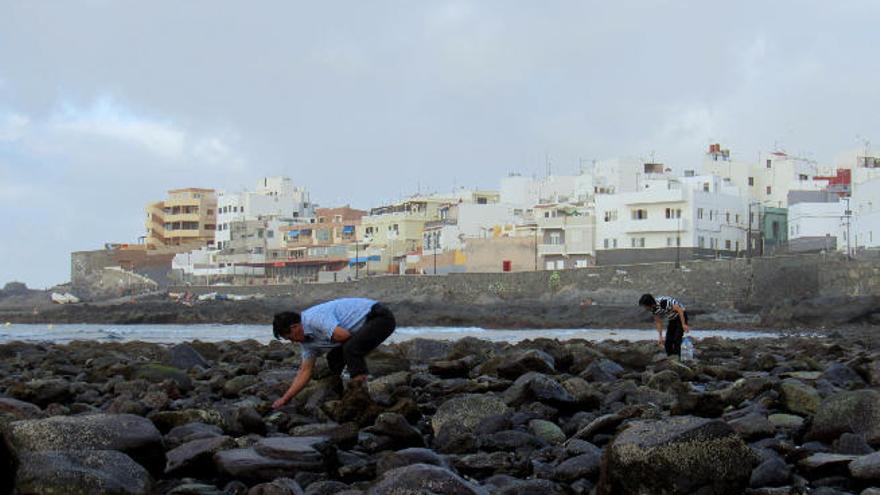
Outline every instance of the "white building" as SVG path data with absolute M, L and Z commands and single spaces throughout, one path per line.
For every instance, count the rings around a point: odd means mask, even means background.
M 215 245 L 221 250 L 231 238 L 230 229 L 231 222 L 255 220 L 266 218 L 274 218 L 289 219 L 291 223 L 307 223 L 314 218 L 314 205 L 310 202 L 309 194 L 305 189 L 295 186 L 291 179 L 284 177 L 270 177 L 259 180 L 255 190 L 236 193 L 220 193 L 218 197 L 217 213 L 217 226 L 215 234 Z
M 863 248 L 872 249 L 880 248 L 880 177 L 870 180 L 853 184 L 853 192 L 850 204 L 852 209 L 851 232 L 853 239 L 852 248 L 857 249 Z
M 789 250 L 795 252 L 845 250 L 846 246 L 845 218 L 846 202 L 837 200 L 835 196 L 831 202 L 799 202 L 790 205 L 788 209 L 789 243 Z
M 442 206 L 439 211 L 439 220 L 426 223 L 423 234 L 423 253 L 427 255 L 435 252 L 447 252 L 461 249 L 468 238 L 489 238 L 510 230 L 521 221 L 514 213 L 512 207 L 498 203 L 481 204 L 471 203 L 459 203 Z
M 235 275 L 242 276 L 263 276 L 265 272 L 264 267 L 241 265 L 222 266 L 218 261 L 219 251 L 206 247 L 197 250 L 176 254 L 172 260 L 172 270 L 181 275 L 182 281 L 209 284 L 226 280 L 226 277 Z
M 765 206 L 783 208 L 788 206 L 788 192 L 794 190 L 821 190 L 826 184 L 821 181 L 815 181 L 814 176 L 821 175 L 818 165 L 814 161 L 789 155 L 780 151 L 759 155 L 758 163 L 732 160 L 729 150 L 722 149 L 716 144 L 710 146 L 709 152 L 704 156 L 702 167 L 704 173 L 718 176 L 728 181 L 730 185 L 737 187 L 754 202 L 758 202 Z
M 595 194 L 615 194 L 635 192 L 639 190 L 640 186 L 657 175 L 666 173 L 666 167 L 661 164 L 647 163 L 639 158 L 626 157 L 596 161 L 588 171 L 593 177 Z
M 536 204 L 554 202 L 565 202 L 575 199 L 576 193 L 577 176 L 550 176 L 542 178 L 534 178 L 526 177 L 516 174 L 512 174 L 502 179 L 500 190 L 500 202 L 524 212 L 530 209 Z
M 850 168 L 852 172 L 851 180 L 853 185 L 860 184 L 880 178 L 880 157 L 866 156 L 857 156 L 855 162 L 855 166 L 845 167 L 843 168 Z
M 747 218 L 747 204 L 737 188 L 727 185 L 717 176 L 707 175 L 695 177 L 646 179 L 640 183 L 638 192 L 618 194 L 600 194 L 595 196 L 596 228 L 596 258 L 598 264 L 609 264 L 683 260 L 699 257 L 726 255 L 731 256 L 746 248 Z

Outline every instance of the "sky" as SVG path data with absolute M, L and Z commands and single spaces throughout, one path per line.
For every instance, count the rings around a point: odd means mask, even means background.
M 207 187 L 235 192 L 253 186 L 260 177 L 284 174 L 308 189 L 318 205 L 367 208 L 417 192 L 445 192 L 457 187 L 495 188 L 509 172 L 536 175 L 575 173 L 581 162 L 626 156 L 648 157 L 677 167 L 694 168 L 710 143 L 719 142 L 741 161 L 778 148 L 828 164 L 872 139 L 880 146 L 880 71 L 875 54 L 880 40 L 880 2 L 872 1 L 540 1 L 397 1 L 265 2 L 87 0 L 63 2 L 0 0 L 0 267 L 0 284 L 16 279 L 39 289 L 69 280 L 70 252 L 101 248 L 105 242 L 134 242 L 144 234 L 144 206 L 176 187 Z

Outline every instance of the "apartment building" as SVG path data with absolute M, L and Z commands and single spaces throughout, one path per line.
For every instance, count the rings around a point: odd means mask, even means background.
M 781 151 L 759 154 L 758 162 L 735 161 L 732 157 L 729 150 L 721 148 L 720 144 L 712 144 L 704 157 L 702 167 L 704 173 L 721 177 L 731 185 L 736 187 L 753 202 L 757 202 L 765 206 L 783 208 L 788 206 L 788 192 L 795 190 L 821 190 L 828 184 L 824 181 L 814 179 L 818 176 L 822 176 L 815 161 L 791 155 Z
M 747 218 L 747 203 L 736 188 L 728 185 L 718 176 L 705 175 L 679 178 L 667 177 L 643 180 L 638 192 L 618 194 L 600 194 L 595 196 L 596 228 L 596 264 L 619 264 L 684 260 L 702 257 L 732 256 L 746 248 Z
M 149 204 L 146 208 L 146 229 L 145 244 L 148 250 L 161 250 L 171 252 L 180 252 L 214 244 L 217 219 L 217 198 L 213 189 L 187 188 L 170 190 L 165 200 Z
M 416 197 L 397 203 L 371 209 L 370 214 L 363 217 L 357 231 L 358 238 L 362 239 L 375 253 L 377 249 L 382 252 L 382 266 L 376 269 L 397 273 L 400 269 L 401 261 L 405 262 L 406 255 L 420 251 L 423 240 L 424 227 L 427 222 L 438 220 L 440 208 L 449 202 L 450 198 L 434 197 Z
M 323 245 L 331 245 L 350 244 L 358 240 L 357 235 L 357 227 L 361 224 L 361 220 L 368 212 L 361 210 L 352 208 L 348 206 L 342 207 L 330 208 L 319 208 L 315 210 L 316 220 L 313 226 L 316 233 L 315 237 L 315 241 Z
M 234 193 L 223 192 L 219 194 L 217 204 L 217 227 L 215 235 L 215 245 L 221 250 L 232 237 L 230 229 L 233 222 L 249 221 L 270 218 L 284 219 L 288 223 L 308 223 L 315 217 L 315 205 L 311 203 L 308 191 L 295 185 L 291 179 L 286 177 L 266 177 L 258 181 L 254 190 Z
M 537 254 L 540 259 L 540 266 L 547 270 L 555 270 L 587 267 L 595 264 L 595 252 L 594 237 L 596 228 L 594 211 L 592 207 L 564 204 L 546 204 L 534 206 L 534 216 L 537 227 Z

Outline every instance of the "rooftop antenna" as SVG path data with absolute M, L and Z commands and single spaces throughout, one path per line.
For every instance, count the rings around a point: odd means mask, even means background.
M 546 176 L 549 177 L 552 175 L 552 167 L 549 155 L 549 153 L 545 153 L 546 172 Z
M 859 135 L 858 136 L 857 134 L 856 139 L 860 141 L 864 144 L 864 156 L 867 157 L 869 156 L 870 146 L 870 140 Z

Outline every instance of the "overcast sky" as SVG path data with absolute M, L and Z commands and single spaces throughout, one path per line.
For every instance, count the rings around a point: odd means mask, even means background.
M 348 203 L 362 208 L 418 191 L 447 191 L 458 185 L 495 188 L 506 173 L 543 174 L 548 156 L 554 173 L 575 173 L 579 160 L 652 155 L 671 166 L 694 167 L 709 143 L 719 141 L 744 161 L 776 147 L 830 164 L 838 154 L 864 146 L 858 137 L 880 139 L 880 69 L 876 55 L 880 1 L 626 1 L 622 2 L 550 1 L 352 2 L 92 1 L 45 2 L 1 0 L 0 7 L 0 283 L 16 279 L 38 288 L 69 280 L 69 252 L 99 248 L 106 242 L 133 242 L 144 233 L 144 204 L 164 197 L 166 189 L 193 186 L 240 191 L 265 175 L 287 175 L 310 190 L 313 200 L 326 207 Z

